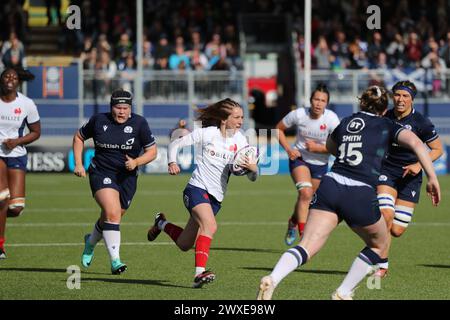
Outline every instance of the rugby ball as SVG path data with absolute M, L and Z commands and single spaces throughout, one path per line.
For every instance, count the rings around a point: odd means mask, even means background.
M 246 175 L 249 171 L 249 170 L 240 166 L 243 162 L 245 157 L 249 157 L 250 161 L 256 163 L 256 165 L 259 161 L 259 153 L 257 148 L 253 146 L 247 145 L 236 152 L 233 159 L 232 163 L 230 165 L 230 171 L 231 171 L 233 175 L 240 176 Z

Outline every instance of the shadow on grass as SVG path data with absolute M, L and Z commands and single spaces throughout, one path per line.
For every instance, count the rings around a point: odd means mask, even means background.
M 209 250 L 220 251 L 228 251 L 247 252 L 252 252 L 271 253 L 281 253 L 283 252 L 279 250 L 269 249 L 264 249 L 246 248 L 236 248 L 218 247 L 213 247 Z
M 332 270 L 312 270 L 302 269 L 298 269 L 293 272 L 317 274 L 340 275 L 345 275 L 348 273 L 344 271 Z M 256 267 L 243 267 L 240 269 L 250 270 L 265 271 L 270 273 L 273 269 L 272 268 Z
M 421 265 L 416 265 L 419 266 L 433 268 L 439 268 L 446 269 L 450 269 L 450 265 L 433 264 L 419 264 Z
M 151 280 L 129 279 L 122 279 L 100 278 L 82 278 L 81 281 L 82 282 L 96 281 L 97 282 L 115 283 L 122 284 L 134 284 L 149 285 L 166 287 L 179 288 L 186 288 L 190 289 L 192 287 L 188 286 L 182 286 L 174 285 L 166 283 L 164 283 L 169 281 L 163 280 Z
M 12 268 L 14 267 L 8 268 L 4 268 L 0 267 L 0 272 L 3 271 L 7 271 L 26 272 L 34 272 L 53 273 L 67 273 L 67 269 L 57 268 Z M 86 272 L 84 271 L 82 272 L 88 274 L 109 275 L 109 273 L 104 273 Z

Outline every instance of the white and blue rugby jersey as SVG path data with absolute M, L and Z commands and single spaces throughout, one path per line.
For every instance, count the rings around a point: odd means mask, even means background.
M 8 139 L 13 139 L 24 136 L 24 132 L 26 124 L 32 124 L 40 121 L 40 119 L 36 105 L 31 99 L 20 93 L 17 93 L 17 97 L 14 101 L 7 103 L 0 99 L 0 157 L 18 157 L 26 155 L 26 147 L 18 145 L 14 149 L 10 150 L 3 146 L 2 141 Z
M 125 164 L 127 155 L 133 159 L 138 157 L 143 150 L 155 144 L 155 139 L 145 118 L 139 115 L 132 113 L 130 117 L 125 123 L 119 124 L 112 117 L 111 113 L 100 113 L 91 117 L 90 120 L 79 129 L 80 136 L 85 140 L 93 137 L 95 148 L 95 155 L 92 161 L 92 165 L 100 170 L 105 170 L 116 173 L 120 172 L 125 173 L 136 174 L 137 168 L 131 172 L 126 169 Z
M 325 146 L 328 135 L 339 125 L 339 119 L 333 111 L 326 109 L 323 115 L 317 119 L 310 119 L 309 109 L 299 108 L 292 111 L 283 118 L 283 124 L 288 128 L 289 128 L 295 125 L 297 128 L 297 133 L 295 145 L 295 148 L 299 150 L 304 161 L 313 165 L 324 165 L 328 163 L 329 154 L 317 153 L 310 152 L 306 149 L 305 144 L 308 139 Z
M 223 201 L 226 191 L 230 174 L 230 169 L 229 165 L 232 161 L 236 152 L 249 144 L 246 138 L 239 130 L 231 137 L 224 138 L 221 133 L 219 128 L 213 126 L 209 127 L 196 129 L 189 134 L 172 142 L 168 148 L 168 163 L 176 162 L 178 149 L 187 146 L 194 145 L 195 149 L 195 162 L 196 166 L 189 183 L 190 184 L 205 190 L 216 198 L 219 202 Z

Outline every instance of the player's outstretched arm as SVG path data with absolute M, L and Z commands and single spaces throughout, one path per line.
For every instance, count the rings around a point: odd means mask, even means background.
M 439 204 L 441 197 L 440 188 L 438 180 L 430 157 L 428 151 L 423 143 L 414 133 L 409 130 L 402 130 L 398 135 L 398 141 L 400 145 L 408 148 L 414 151 L 418 158 L 420 163 L 426 174 L 428 178 L 427 188 L 427 192 L 430 197 L 431 195 L 432 204 L 436 206 Z
M 84 147 L 84 140 L 81 136 L 78 130 L 74 135 L 73 140 L 73 150 L 75 161 L 75 165 L 74 174 L 79 177 L 86 177 L 86 173 L 83 165 L 82 158 L 82 154 Z

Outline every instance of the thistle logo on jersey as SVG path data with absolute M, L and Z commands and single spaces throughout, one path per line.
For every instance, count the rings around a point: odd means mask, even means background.
M 350 133 L 357 133 L 363 130 L 365 126 L 365 123 L 363 119 L 359 118 L 353 118 L 348 124 L 346 130 Z
M 14 108 L 14 112 L 16 115 L 20 115 L 22 111 L 20 107 L 15 109 Z
M 106 131 L 108 127 L 107 125 L 104 125 L 103 128 L 104 131 Z
M 134 142 L 135 138 L 132 138 L 126 141 L 126 145 L 132 145 Z
M 237 150 L 237 144 L 233 144 L 235 145 L 231 145 L 229 148 L 229 151 L 236 152 Z
M 320 130 L 323 131 L 327 129 L 327 125 L 326 124 L 322 124 L 321 126 L 320 124 Z
M 132 133 L 133 132 L 133 128 L 130 126 L 126 126 L 124 129 L 124 133 Z

